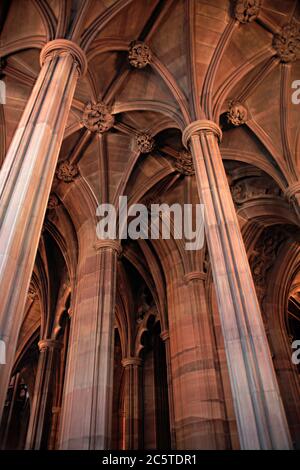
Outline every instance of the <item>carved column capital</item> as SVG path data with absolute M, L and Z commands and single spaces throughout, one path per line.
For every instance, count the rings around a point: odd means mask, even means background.
M 38 345 L 40 352 L 45 352 L 46 350 L 53 349 L 60 349 L 62 348 L 62 344 L 61 342 L 57 340 L 47 339 L 43 339 L 38 342 Z
M 142 364 L 142 359 L 138 357 L 128 357 L 123 359 L 122 359 L 121 363 L 124 368 L 131 366 L 131 365 L 136 366 L 141 366 Z
M 94 246 L 95 246 L 96 251 L 99 251 L 103 249 L 109 248 L 114 250 L 117 252 L 118 256 L 120 256 L 122 252 L 122 248 L 120 242 L 116 240 L 104 239 L 97 239 Z
M 50 41 L 45 45 L 41 51 L 40 56 L 40 63 L 42 67 L 48 57 L 52 58 L 56 55 L 70 54 L 78 65 L 79 75 L 84 76 L 87 70 L 87 61 L 86 56 L 84 52 L 77 44 L 72 41 L 65 39 L 56 39 L 51 41 Z
M 189 124 L 184 130 L 182 134 L 182 141 L 184 146 L 188 149 L 188 143 L 192 135 L 198 134 L 201 131 L 206 131 L 211 132 L 216 135 L 216 136 L 220 142 L 222 138 L 222 132 L 220 128 L 215 122 L 208 120 L 198 120 Z

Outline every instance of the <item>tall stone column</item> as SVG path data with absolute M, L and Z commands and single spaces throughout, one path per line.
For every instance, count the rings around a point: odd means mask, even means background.
M 0 173 L 0 290 L 1 294 L 0 315 L 0 339 L 6 343 L 6 365 L 0 365 L 0 415 L 1 415 L 13 363 L 17 339 L 21 324 L 23 312 L 47 204 L 65 128 L 79 74 L 85 72 L 86 66 L 85 55 L 77 45 L 69 40 L 59 39 L 47 43 L 41 52 L 41 70 L 12 141 Z
M 290 435 L 264 328 L 256 293 L 243 241 L 217 141 L 221 140 L 221 131 L 215 122 L 200 120 L 190 124 L 183 133 L 183 144 L 192 151 L 200 200 L 205 206 L 205 227 L 225 345 L 227 359 L 241 448 L 246 449 L 289 449 L 291 445 Z
M 62 427 L 60 439 L 60 449 L 108 449 L 110 445 L 112 414 L 112 399 L 114 348 L 114 328 L 117 261 L 121 246 L 114 240 L 98 240 L 94 250 L 90 249 L 79 262 L 76 301 L 72 321 L 67 368 L 67 374 L 62 409 Z M 88 236 L 86 242 L 88 247 Z
M 165 345 L 166 358 L 167 366 L 167 378 L 168 390 L 169 412 L 170 429 L 171 445 L 171 449 L 176 449 L 175 421 L 174 414 L 174 399 L 173 395 L 172 376 L 171 363 L 170 340 L 169 330 L 163 330 L 160 335 L 161 338 Z
M 142 368 L 141 370 L 142 359 L 138 357 L 131 357 L 122 359 L 122 364 L 124 368 L 125 378 L 125 450 L 136 450 L 142 447 L 142 407 L 141 398 L 142 394 L 141 379 Z
M 38 342 L 40 352 L 33 399 L 31 404 L 30 417 L 26 441 L 26 449 L 39 449 L 46 446 L 43 440 L 43 434 L 47 413 L 49 413 L 49 401 L 52 391 L 55 364 L 56 362 L 56 352 L 62 347 L 62 343 L 57 340 L 45 339 Z

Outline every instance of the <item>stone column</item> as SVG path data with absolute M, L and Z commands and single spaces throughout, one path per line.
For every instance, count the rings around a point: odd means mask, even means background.
M 56 356 L 57 351 L 62 348 L 62 343 L 57 340 L 45 339 L 38 342 L 40 353 L 39 358 L 33 399 L 31 404 L 29 425 L 28 428 L 26 442 L 26 449 L 33 449 L 37 450 L 46 445 L 43 441 L 43 434 L 46 422 L 47 414 L 49 412 L 51 403 L 49 401 L 51 396 L 54 376 L 55 372 Z
M 125 378 L 125 450 L 136 450 L 141 448 L 142 444 L 142 404 L 141 400 L 142 394 L 141 382 L 142 364 L 142 359 L 138 357 L 131 357 L 122 359 L 122 364 L 124 368 Z
M 67 369 L 67 375 L 63 400 L 61 421 L 62 425 L 60 440 L 60 449 L 108 449 L 110 445 L 112 414 L 113 365 L 114 357 L 114 329 L 117 259 L 120 252 L 120 245 L 114 240 L 98 240 L 94 250 L 87 250 L 84 257 L 79 261 L 76 301 L 72 320 Z M 88 248 L 88 236 L 86 242 Z
M 6 343 L 6 365 L 0 365 L 0 415 L 1 415 L 13 363 L 17 339 L 21 324 L 23 312 L 47 204 L 65 128 L 79 74 L 85 72 L 86 66 L 85 55 L 77 45 L 69 40 L 57 39 L 46 44 L 41 53 L 41 70 L 12 141 L 0 173 L 0 290 L 1 294 L 0 317 L 0 339 Z
M 183 144 L 191 149 L 195 168 L 200 201 L 205 205 L 205 227 L 224 339 L 241 448 L 246 449 L 289 449 L 291 445 L 290 435 L 264 328 L 256 293 L 244 245 L 221 156 L 218 143 L 221 139 L 221 131 L 215 122 L 200 120 L 190 124 L 183 133 Z

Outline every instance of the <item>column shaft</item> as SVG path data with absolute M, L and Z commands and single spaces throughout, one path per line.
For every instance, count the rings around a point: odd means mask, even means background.
M 110 444 L 112 413 L 112 398 L 114 347 L 113 328 L 114 324 L 116 280 L 118 250 L 112 241 L 108 241 L 106 246 L 99 246 L 98 253 L 91 253 L 86 255 L 83 263 L 78 272 L 77 301 L 75 305 L 72 322 L 67 369 L 67 375 L 62 408 L 60 445 L 61 449 L 108 449 Z
M 142 394 L 141 381 L 141 375 L 142 371 L 141 366 L 142 362 L 140 358 L 126 358 L 121 362 L 124 368 L 125 378 L 125 450 L 136 450 L 142 448 L 142 407 L 141 398 Z
M 15 352 L 17 339 L 21 324 L 26 298 L 50 191 L 67 119 L 79 74 L 79 66 L 84 67 L 84 54 L 77 45 L 67 40 L 56 40 L 47 44 L 41 54 L 42 67 L 9 149 L 0 173 L 0 287 L 1 295 L 0 318 L 0 339 L 6 343 L 6 365 L 0 365 L 0 416 L 2 411 Z
M 49 401 L 51 396 L 53 384 L 54 370 L 56 362 L 56 352 L 62 345 L 60 342 L 51 340 L 43 340 L 39 342 L 40 352 L 33 399 L 31 404 L 30 417 L 26 441 L 26 449 L 33 449 L 37 450 L 47 446 L 47 443 L 43 442 L 43 438 L 44 428 L 46 423 L 47 413 L 49 413 Z
M 274 370 L 254 285 L 243 241 L 229 187 L 218 144 L 218 136 L 221 137 L 221 132 L 216 124 L 209 121 L 195 121 L 184 131 L 183 140 L 185 144 L 189 142 L 193 157 L 200 200 L 205 206 L 205 226 L 224 339 L 241 448 L 246 449 L 290 449 L 291 442 L 287 423 Z

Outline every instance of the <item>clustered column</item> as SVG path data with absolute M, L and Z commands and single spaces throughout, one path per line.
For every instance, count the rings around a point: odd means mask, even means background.
M 220 315 L 224 339 L 238 429 L 241 449 L 287 449 L 292 447 L 287 423 L 273 366 L 255 289 L 244 245 L 221 156 L 218 143 L 221 139 L 221 131 L 215 122 L 200 120 L 190 124 L 183 133 L 183 144 L 192 151 L 200 200 L 205 206 L 205 227 Z
M 55 365 L 57 365 L 55 354 L 62 347 L 62 343 L 58 340 L 44 339 L 38 342 L 40 352 L 37 373 L 35 383 L 35 388 L 30 413 L 30 418 L 27 435 L 26 444 L 26 449 L 39 449 L 42 447 L 46 447 L 43 441 L 43 435 L 49 404 L 49 400 L 52 389 Z
M 124 368 L 125 378 L 125 437 L 125 450 L 135 450 L 141 448 L 142 442 L 142 406 L 141 399 L 142 389 L 141 385 L 142 363 L 142 359 L 138 357 L 130 357 L 122 359 L 122 364 Z
M 41 53 L 41 70 L 12 141 L 0 173 L 0 290 L 1 294 L 0 317 L 0 339 L 6 343 L 6 365 L 0 365 L 0 416 L 1 416 L 14 358 L 15 350 L 30 281 L 47 204 L 65 128 L 79 74 L 86 72 L 86 58 L 79 46 L 69 40 L 57 39 L 46 44 Z
M 118 242 L 113 240 L 97 240 L 95 246 L 91 248 L 87 234 L 82 251 L 82 255 L 78 263 L 78 281 L 76 287 L 76 299 L 72 321 L 66 380 L 62 409 L 60 445 L 61 449 L 106 449 L 110 448 L 112 416 L 112 401 L 114 354 L 114 331 L 117 263 L 120 252 L 120 246 Z

